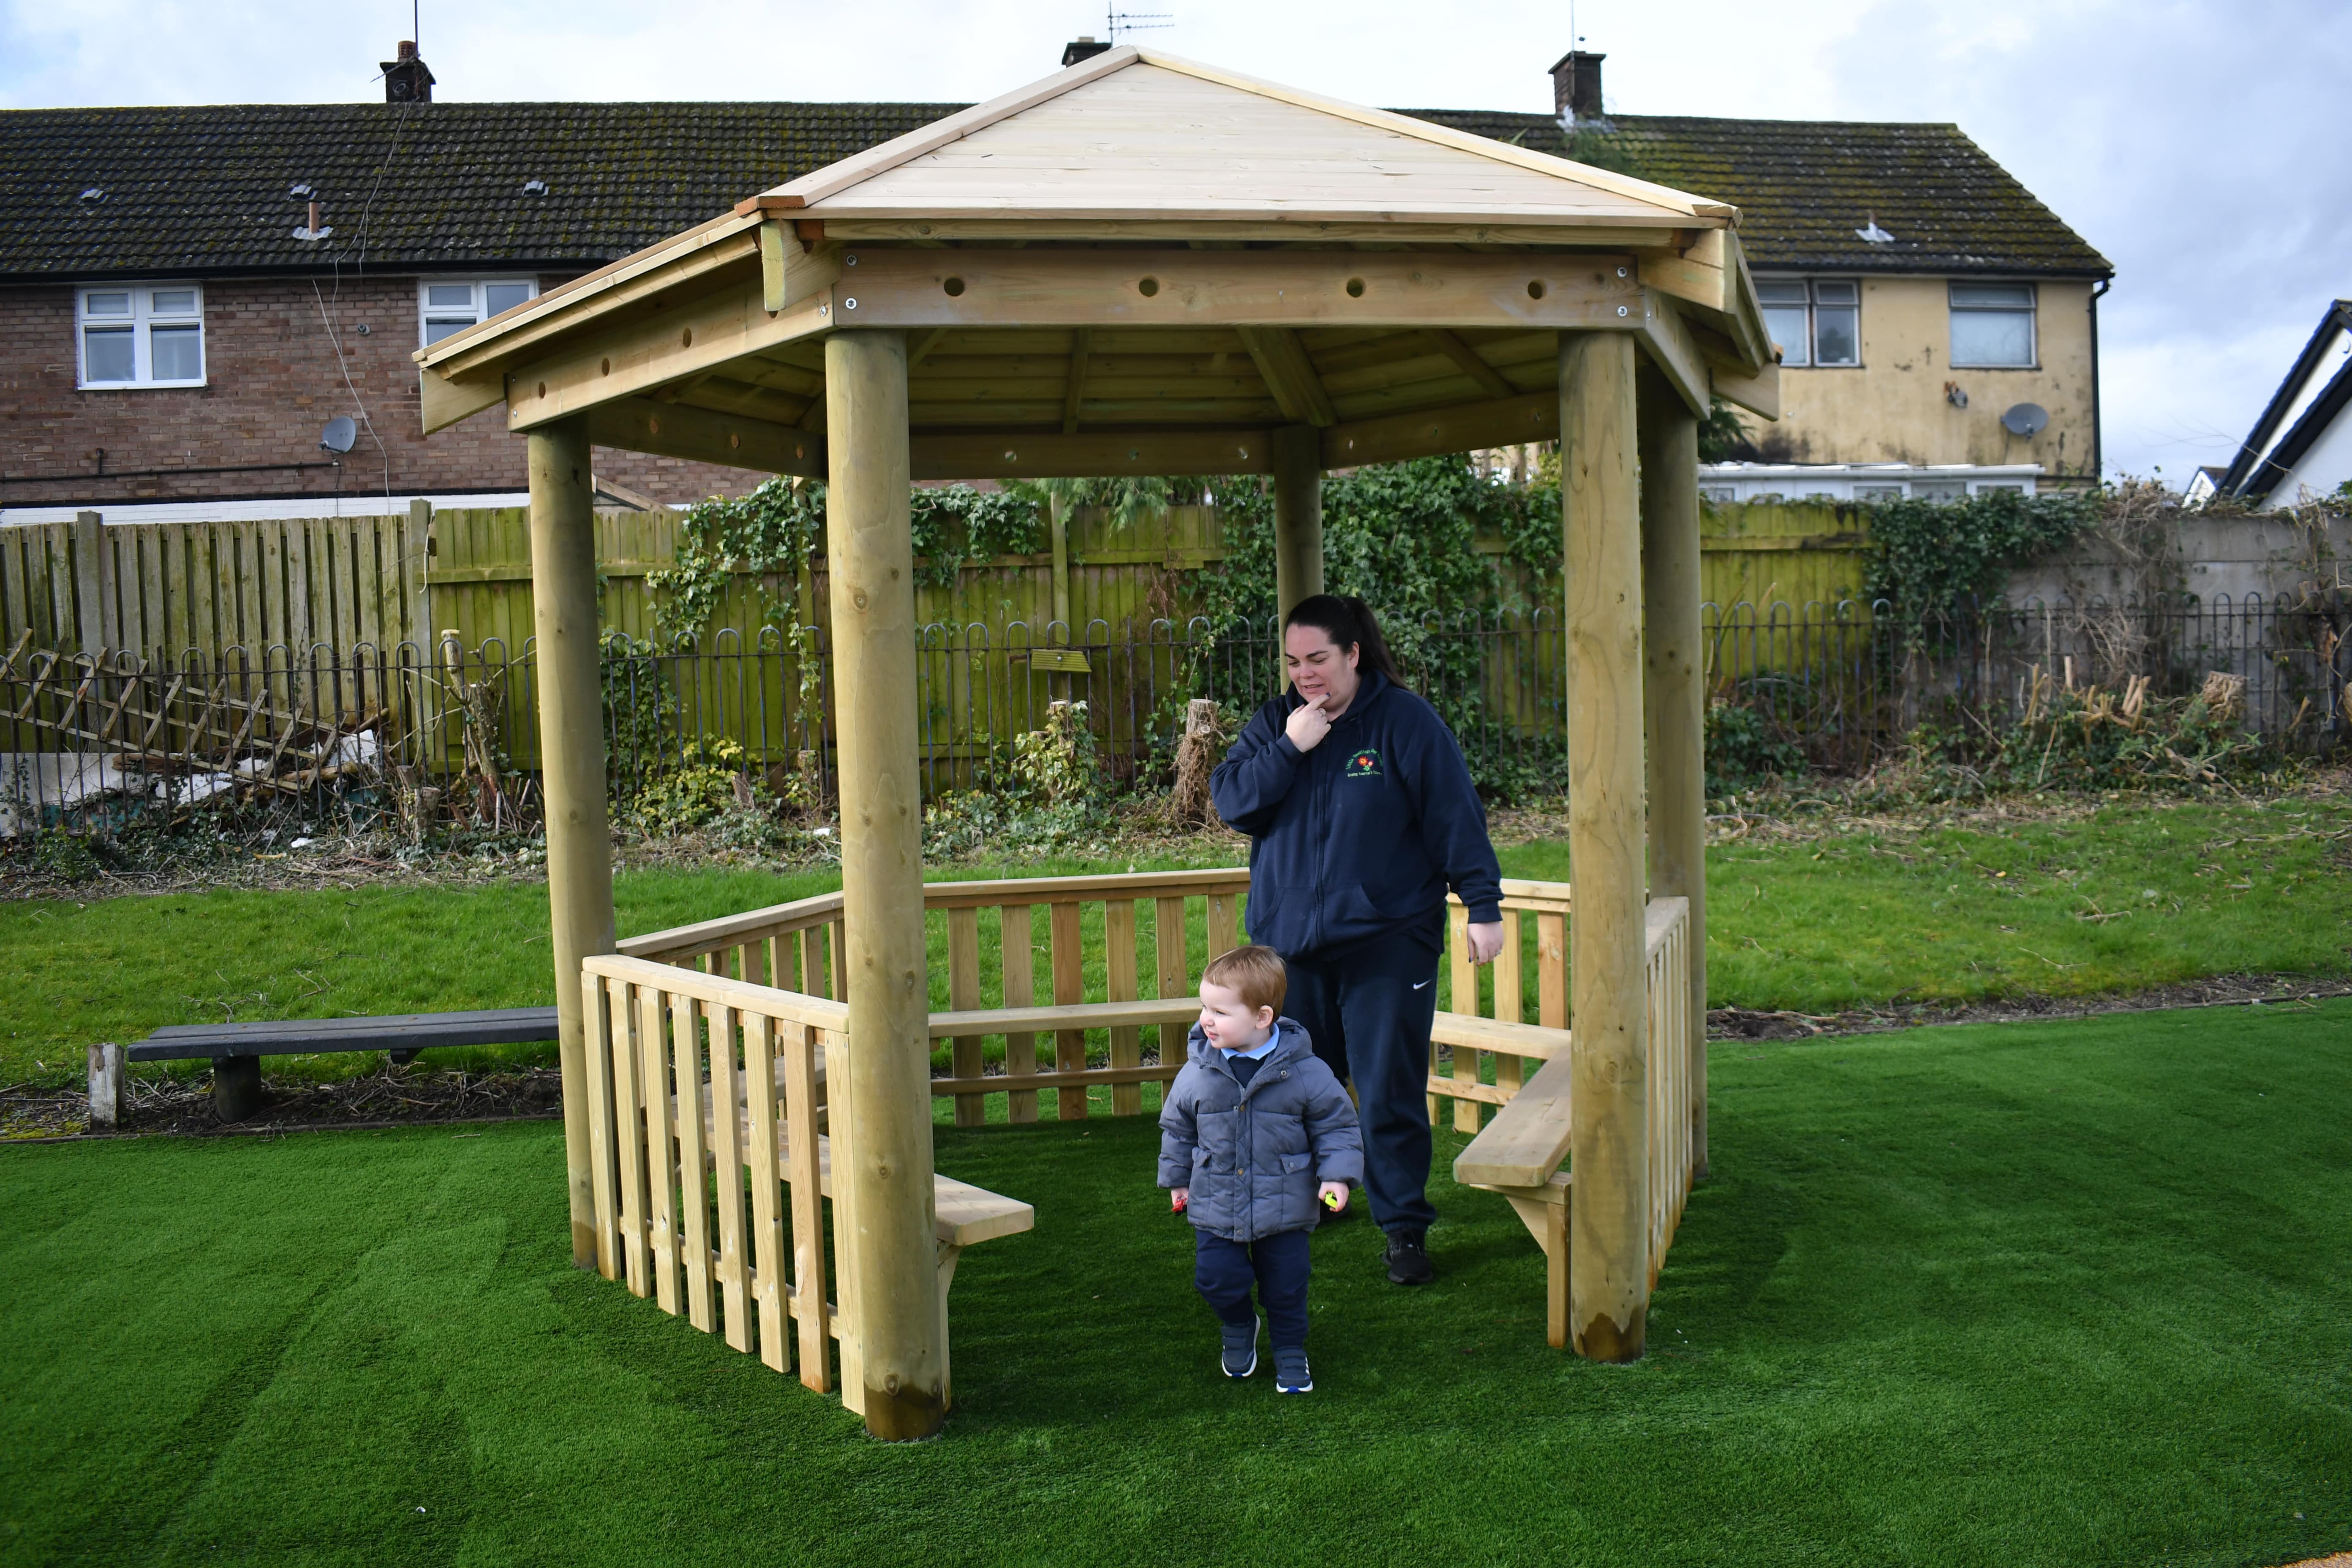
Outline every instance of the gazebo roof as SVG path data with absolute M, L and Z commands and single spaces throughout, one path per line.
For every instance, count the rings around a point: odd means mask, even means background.
M 1316 426 L 1329 467 L 1556 436 L 1556 337 L 1559 330 L 1628 331 L 1694 409 L 1717 395 L 1776 416 L 1777 374 L 1727 205 L 1402 116 L 1353 106 L 1151 52 L 1123 47 L 748 199 L 731 212 L 419 353 L 428 431 L 505 400 L 514 430 L 584 412 L 598 443 L 783 472 L 824 473 L 824 336 L 839 327 L 889 326 L 908 332 L 915 474 L 928 479 L 1115 472 L 1264 471 L 1274 426 Z

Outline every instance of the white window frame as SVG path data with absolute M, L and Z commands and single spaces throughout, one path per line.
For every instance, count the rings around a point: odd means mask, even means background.
M 205 341 L 204 298 L 201 284 L 168 279 L 77 286 L 74 330 L 78 388 L 85 390 L 125 390 L 200 388 L 208 384 L 209 353 Z M 181 327 L 194 326 L 202 374 L 192 379 L 157 379 L 153 374 L 152 331 L 156 326 Z M 88 330 L 94 326 L 100 329 L 128 327 L 133 346 L 133 376 L 129 380 L 93 381 L 89 373 Z M 90 310 L 91 296 L 127 294 L 131 308 L 128 315 L 93 314 Z M 193 310 L 159 312 L 154 306 L 154 295 L 158 292 L 190 292 L 194 297 Z
M 1855 278 L 1770 276 L 1757 280 L 1761 284 L 1783 284 L 1801 287 L 1806 297 L 1801 307 L 1805 313 L 1804 341 L 1801 345 L 1780 344 L 1785 355 L 1796 351 L 1803 355 L 1801 361 L 1784 360 L 1785 368 L 1841 370 L 1864 368 L 1861 337 L 1861 280 Z M 1854 325 L 1854 357 L 1849 361 L 1823 363 L 1819 357 L 1819 311 L 1826 303 L 1820 299 L 1820 286 L 1825 283 L 1853 289 L 1853 300 L 1826 301 L 1830 308 L 1853 310 Z M 1800 309 L 1795 301 L 1761 301 L 1765 310 Z
M 476 325 L 490 318 L 486 304 L 488 289 L 503 285 L 526 289 L 525 300 L 537 298 L 541 291 L 536 277 L 425 277 L 418 279 L 418 347 L 426 347 L 434 341 L 428 334 L 433 322 L 455 322 L 461 314 L 468 316 L 466 325 Z M 465 286 L 470 289 L 470 305 L 464 307 L 431 304 L 432 289 Z
M 1948 355 L 1952 369 L 2039 371 L 2038 287 L 2031 282 L 1996 279 L 1948 279 L 1948 351 L 1951 347 L 1950 328 L 1953 320 L 1963 314 L 2024 314 L 2028 330 L 2028 357 L 2024 362 L 1995 363 L 1960 361 L 1954 353 Z M 1965 287 L 2000 287 L 2023 289 L 2026 301 L 2021 309 L 2014 305 L 1961 304 L 1954 297 L 1954 290 Z

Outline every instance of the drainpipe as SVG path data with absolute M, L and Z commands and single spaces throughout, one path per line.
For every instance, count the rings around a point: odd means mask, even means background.
M 2092 429 L 2091 434 L 2092 477 L 2095 486 L 2104 481 L 2103 450 L 2101 418 L 2098 315 L 2097 309 L 2099 299 L 2112 288 L 2112 278 L 2100 280 L 2088 299 L 2089 337 L 2092 362 L 2091 372 Z

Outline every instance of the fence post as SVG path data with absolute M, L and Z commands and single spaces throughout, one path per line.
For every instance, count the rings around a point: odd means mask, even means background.
M 615 942 L 600 681 L 591 457 L 586 418 L 576 415 L 527 433 L 535 642 L 552 952 L 556 987 L 574 1267 L 594 1268 L 597 1257 L 582 962 L 588 955 L 612 952 Z
M 86 510 L 77 511 L 72 530 L 79 647 L 90 654 L 118 646 L 118 629 L 114 624 L 111 563 L 105 537 L 101 512 Z

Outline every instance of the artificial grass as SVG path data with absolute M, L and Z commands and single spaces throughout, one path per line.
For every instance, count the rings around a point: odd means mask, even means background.
M 547 1125 L 0 1149 L 0 1557 L 10 1563 L 1240 1563 L 2114 1564 L 2279 1563 L 2352 1546 L 2352 1395 L 2341 1331 L 2352 1298 L 2338 1241 L 2352 1222 L 2352 1004 L 2125 1016 L 1718 1049 L 1712 1179 L 1696 1192 L 1654 1300 L 1646 1362 L 1597 1368 L 1542 1346 L 1540 1259 L 1501 1201 L 1442 1179 L 1458 1139 L 1440 1134 L 1436 1285 L 1407 1293 L 1379 1280 L 1370 1226 L 1318 1236 L 1313 1395 L 1293 1400 L 1217 1374 L 1211 1321 L 1189 1289 L 1189 1238 L 1150 1184 L 1154 1130 L 1142 1118 L 938 1134 L 940 1168 L 1035 1204 L 1038 1228 L 968 1252 L 952 1297 L 957 1409 L 940 1442 L 876 1446 L 839 1407 L 568 1263 L 560 1133 Z
M 1709 984 L 1714 1005 L 1822 1012 L 1860 1005 L 2134 989 L 2235 971 L 2343 973 L 2352 936 L 2352 879 L 2341 874 L 2352 805 L 2323 798 L 2266 802 L 2116 804 L 2075 820 L 1856 834 L 1820 842 L 1718 845 L 1710 851 Z M 543 884 L 520 882 L 470 887 L 271 892 L 244 890 L 0 904 L 0 1082 L 70 1083 L 89 1041 L 135 1039 L 168 1024 L 526 1005 L 551 1001 Z M 625 935 L 727 914 L 836 888 L 837 872 L 625 871 L 615 881 L 616 919 Z M 938 879 L 1160 868 L 1183 861 L 1120 859 L 936 868 Z M 1568 879 L 1566 844 L 1538 840 L 1500 852 L 1507 875 Z M 547 1047 L 428 1054 L 426 1063 L 448 1067 L 552 1059 Z M 373 1068 L 379 1058 L 272 1058 L 271 1072 L 335 1077 Z M 1104 997 L 1100 910 L 1087 911 L 1087 996 Z M 948 1005 L 944 919 L 931 919 L 933 1005 Z M 982 921 L 983 1001 L 996 1000 L 995 921 Z M 1147 902 L 1138 913 L 1148 952 L 1153 913 Z M 1196 910 L 1192 943 L 1196 963 L 1206 944 Z

